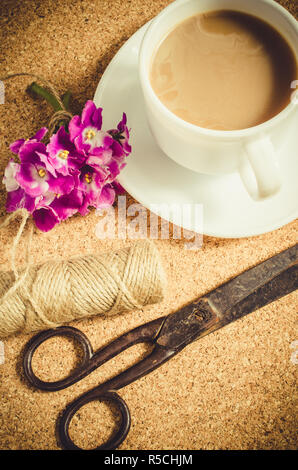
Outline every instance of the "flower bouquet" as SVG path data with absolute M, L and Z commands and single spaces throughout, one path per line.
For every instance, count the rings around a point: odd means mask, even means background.
M 5 170 L 3 182 L 6 187 L 7 193 L 6 210 L 11 213 L 20 209 L 26 209 L 32 216 L 36 225 L 41 231 L 46 232 L 50 230 L 58 224 L 77 213 L 85 216 L 89 211 L 89 207 L 104 208 L 113 204 L 116 193 L 124 192 L 116 178 L 125 165 L 126 157 L 131 153 L 131 147 L 129 143 L 129 133 L 125 112 L 116 128 L 105 131 L 102 128 L 102 108 L 97 108 L 93 101 L 88 100 L 85 105 L 81 115 L 76 115 L 72 117 L 68 124 L 59 126 L 50 137 L 47 144 L 42 141 L 49 136 L 48 129 L 43 126 L 31 139 L 20 139 L 11 144 L 10 149 L 17 157 L 10 159 Z

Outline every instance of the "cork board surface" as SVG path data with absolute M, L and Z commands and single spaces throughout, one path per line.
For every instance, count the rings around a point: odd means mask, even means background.
M 126 450 L 149 449 L 167 450 L 210 449 L 297 449 L 297 393 L 294 386 L 298 376 L 293 346 L 297 338 L 297 311 L 298 297 L 297 291 L 193 344 L 156 371 L 121 390 L 120 394 L 128 404 L 132 415 L 131 431 L 119 449 Z M 171 1 L 167 0 L 99 0 L 33 1 L 2 0 L 0 8 L 0 46 L 1 74 L 29 71 L 51 80 L 62 94 L 69 88 L 73 93 L 72 112 L 79 112 L 87 99 L 92 99 L 99 80 L 110 60 L 130 36 Z M 97 317 L 75 323 L 89 338 L 95 350 L 125 332 L 145 322 L 170 313 L 195 298 L 206 293 L 223 282 L 297 242 L 297 221 L 272 232 L 256 237 L 240 239 L 224 239 L 204 237 L 202 249 L 194 251 L 184 249 L 184 240 L 160 240 L 156 241 L 167 274 L 169 286 L 164 301 L 160 304 L 110 318 Z M 32 335 L 19 334 L 4 340 L 5 361 L 0 367 L 0 449 L 59 450 L 56 438 L 55 425 L 57 417 L 67 404 L 81 394 L 136 361 L 146 350 L 139 344 L 68 389 L 54 393 L 43 393 L 28 386 L 22 375 L 21 360 L 23 347 Z M 86 218 L 74 217 L 46 234 L 35 231 L 32 252 L 34 262 L 38 263 L 53 258 L 61 259 L 92 252 L 102 252 L 133 244 L 133 240 L 99 240 L 94 233 L 98 217 L 92 211 Z M 9 156 L 9 144 L 17 138 L 30 136 L 50 119 L 51 110 L 45 103 L 33 100 L 23 92 L 31 79 L 19 78 L 7 83 L 5 104 L 0 106 L 0 179 Z M 95 402 L 84 407 L 72 423 L 71 432 L 78 446 L 89 448 L 97 446 L 108 431 L 107 424 L 112 423 L 113 415 L 106 406 Z M 75 366 L 75 350 L 67 340 L 55 339 L 45 344 L 34 360 L 44 379 L 54 380 Z M 9 251 L 17 226 L 13 224 L 0 231 L 0 270 L 9 269 Z M 0 222 L 5 217 L 5 190 L 0 186 Z M 298 3 L 294 0 L 281 2 L 297 18 Z M 21 240 L 17 261 L 20 267 L 24 261 L 25 241 Z M 128 205 L 135 201 L 128 195 Z

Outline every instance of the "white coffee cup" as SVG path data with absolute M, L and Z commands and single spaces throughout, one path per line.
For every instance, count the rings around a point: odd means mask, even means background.
M 298 23 L 290 13 L 273 0 L 196 0 L 176 0 L 167 7 L 150 23 L 142 41 L 139 58 L 139 76 L 145 102 L 145 108 L 150 128 L 155 139 L 162 150 L 177 163 L 196 172 L 214 175 L 238 171 L 245 187 L 251 197 L 255 200 L 259 201 L 274 195 L 281 189 L 281 182 L 279 166 L 283 162 L 278 160 L 278 153 L 290 129 L 290 125 L 298 108 L 297 90 L 293 90 L 292 98 L 289 104 L 278 114 L 271 119 L 257 126 L 241 130 L 228 131 L 205 129 L 185 121 L 174 114 L 161 102 L 152 89 L 150 82 L 150 68 L 153 55 L 161 41 L 171 29 L 185 19 L 196 14 L 214 10 L 229 9 L 247 13 L 258 17 L 268 22 L 279 31 L 291 46 L 298 62 Z M 294 82 L 293 87 L 298 84 Z

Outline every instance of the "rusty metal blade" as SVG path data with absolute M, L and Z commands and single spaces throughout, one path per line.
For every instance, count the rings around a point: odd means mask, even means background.
M 211 308 L 219 318 L 222 325 L 229 323 L 289 293 L 298 288 L 298 243 L 292 247 L 272 257 L 232 279 L 224 284 L 215 289 L 204 297 Z
M 198 299 L 166 317 L 156 338 L 156 343 L 162 347 L 177 352 L 193 341 L 213 332 L 234 321 L 297 289 L 298 289 L 298 244 L 280 253 L 241 274 L 215 289 L 205 296 Z

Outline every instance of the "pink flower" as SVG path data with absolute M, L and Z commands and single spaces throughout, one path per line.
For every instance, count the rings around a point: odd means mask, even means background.
M 19 157 L 21 162 L 15 175 L 15 179 L 19 186 L 23 188 L 28 195 L 32 197 L 37 197 L 42 195 L 49 191 L 59 194 L 68 194 L 74 187 L 74 178 L 70 175 L 64 176 L 56 172 L 50 161 L 44 143 L 30 141 L 23 144 L 19 152 Z
M 102 108 L 97 109 L 95 104 L 89 100 L 85 105 L 81 117 L 77 115 L 72 118 L 69 124 L 69 129 L 70 137 L 78 150 L 87 154 L 97 155 L 104 149 L 108 149 L 113 143 L 113 139 L 109 133 L 102 130 Z
M 36 141 L 34 142 L 40 141 L 42 140 L 48 131 L 49 130 L 45 127 L 43 127 L 31 138 L 27 140 L 25 139 L 20 139 L 16 141 L 10 145 L 10 149 L 13 153 L 18 154 L 20 150 L 20 149 L 25 142 L 32 141 Z
M 59 171 L 63 175 L 69 175 L 72 169 L 79 169 L 84 163 L 86 159 L 85 155 L 77 150 L 74 144 L 71 142 L 69 134 L 65 130 L 63 126 L 51 137 L 50 142 L 47 146 L 48 157 L 49 161 L 55 170 Z
M 19 187 L 19 185 L 15 178 L 17 172 L 19 171 L 20 165 L 17 163 L 12 159 L 11 159 L 8 164 L 5 170 L 3 181 L 6 187 L 6 191 L 9 192 L 17 190 Z
M 86 165 L 81 169 L 80 180 L 78 189 L 81 193 L 83 197 L 83 203 L 79 211 L 81 215 L 85 215 L 89 212 L 88 207 L 90 206 L 95 207 L 99 207 L 101 194 L 103 188 L 107 181 L 108 177 L 108 173 L 102 169 L 96 170 L 90 166 Z
M 69 133 L 62 127 L 51 137 L 47 146 L 41 141 L 47 132 L 47 128 L 41 128 L 30 140 L 21 139 L 11 144 L 10 148 L 19 157 L 19 162 L 9 161 L 5 170 L 3 181 L 7 191 L 6 210 L 12 212 L 21 208 L 27 209 L 33 216 L 36 226 L 43 231 L 48 231 L 60 223 L 78 212 L 84 216 L 89 212 L 89 207 L 102 208 L 110 206 L 114 203 L 116 193 L 123 192 L 123 188 L 118 184 L 116 179 L 125 165 L 125 160 L 131 151 L 125 112 L 116 129 L 102 131 L 102 108 L 97 108 L 92 101 L 87 101 L 81 116 L 74 116 L 69 124 Z
M 60 223 L 60 220 L 58 214 L 50 207 L 43 207 L 33 212 L 33 218 L 35 222 L 35 224 L 41 231 L 46 232 L 50 231 L 52 229 L 58 224 Z
M 125 113 L 123 113 L 122 119 L 119 123 L 117 127 L 117 129 L 113 129 L 109 131 L 108 131 L 115 141 L 113 144 L 114 148 L 114 154 L 118 156 L 122 155 L 123 153 L 128 156 L 131 152 L 131 147 L 129 143 L 129 141 L 130 133 L 126 124 L 127 124 L 127 117 Z
M 6 208 L 7 212 L 13 212 L 17 210 L 22 208 L 27 209 L 27 211 L 31 213 L 34 211 L 36 203 L 36 199 L 29 196 L 21 187 L 16 190 L 7 193 Z
M 33 216 L 36 226 L 42 231 L 47 232 L 62 221 L 72 216 L 77 213 L 82 204 L 82 195 L 78 190 L 73 190 L 71 193 L 63 195 L 59 197 L 54 195 L 48 195 L 42 200 L 40 200 L 33 212 Z

